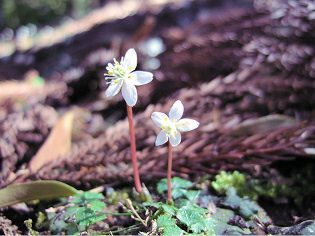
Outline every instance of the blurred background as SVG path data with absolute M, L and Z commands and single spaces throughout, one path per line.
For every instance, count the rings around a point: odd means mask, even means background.
M 40 35 L 50 33 L 56 26 L 81 18 L 89 13 L 94 9 L 102 8 L 107 3 L 111 0 L 74 0 L 70 1 L 48 0 L 4 0 L 0 2 L 0 39 L 2 43 L 2 48 L 0 55 L 4 55 L 10 53 L 14 50 L 14 46 L 25 49 L 31 47 L 36 42 L 36 38 L 40 37 Z M 18 45 L 12 45 L 8 43 L 13 40 L 19 42 Z M 4 44 L 6 41 L 8 44 Z M 3 48 L 5 46 L 8 48 Z

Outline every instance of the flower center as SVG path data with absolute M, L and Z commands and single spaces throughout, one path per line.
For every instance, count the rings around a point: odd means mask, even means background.
M 113 66 L 112 64 L 107 68 L 108 70 L 108 74 L 112 76 L 114 76 L 120 78 L 124 78 L 128 73 L 127 67 L 126 69 L 122 62 L 121 61 L 121 65 L 115 58 L 114 60 L 115 64 Z
M 178 132 L 176 128 L 175 123 L 174 123 L 170 121 L 169 122 L 161 127 L 163 131 L 164 130 L 168 135 L 176 135 Z

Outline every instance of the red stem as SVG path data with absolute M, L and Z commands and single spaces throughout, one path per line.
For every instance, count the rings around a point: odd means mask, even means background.
M 169 143 L 168 161 L 168 167 L 167 176 L 168 192 L 168 201 L 172 201 L 172 196 L 171 191 L 172 193 L 171 185 L 172 169 L 172 146 L 170 142 Z
M 132 107 L 128 105 L 127 106 L 127 110 L 129 125 L 130 142 L 131 146 L 132 164 L 133 165 L 134 179 L 136 191 L 140 194 L 142 193 L 142 190 L 141 183 L 139 175 L 137 159 L 136 152 L 136 145 L 134 128 L 133 121 L 133 116 Z

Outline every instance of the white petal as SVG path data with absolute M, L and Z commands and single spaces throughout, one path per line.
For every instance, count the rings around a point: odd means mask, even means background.
M 135 69 L 137 65 L 137 55 L 135 49 L 131 48 L 130 50 L 129 48 L 125 55 L 124 60 L 124 65 L 128 70 L 129 72 L 135 70 Z
M 177 100 L 172 106 L 169 113 L 169 117 L 171 121 L 175 120 L 178 121 L 182 116 L 184 111 L 184 107 L 181 101 L 179 100 Z
M 168 137 L 165 131 L 163 130 L 161 130 L 157 136 L 155 143 L 155 146 L 159 146 L 164 144 L 168 141 Z
M 172 146 L 176 146 L 180 144 L 181 140 L 181 136 L 180 132 L 177 131 L 176 134 L 172 135 L 170 135 L 169 140 L 170 138 L 170 142 Z
M 149 72 L 141 71 L 137 71 L 130 73 L 131 79 L 132 77 L 133 84 L 137 86 L 142 85 L 149 83 L 153 80 L 153 74 Z
M 161 128 L 164 125 L 169 122 L 169 119 L 167 115 L 161 112 L 153 112 L 151 116 L 151 118 L 155 124 Z
M 120 81 L 116 81 L 119 83 L 115 83 L 115 81 L 112 81 L 108 88 L 107 89 L 105 93 L 106 95 L 106 97 L 111 97 L 116 95 L 120 90 L 123 83 L 123 81 L 122 80 L 118 80 Z
M 199 122 L 195 120 L 186 118 L 179 120 L 176 124 L 176 128 L 181 131 L 185 132 L 190 131 L 197 128 L 199 126 Z
M 132 84 L 128 82 L 124 81 L 123 85 L 122 86 L 122 93 L 123 97 L 128 105 L 130 106 L 134 106 L 136 104 L 137 100 L 137 92 L 136 87 Z

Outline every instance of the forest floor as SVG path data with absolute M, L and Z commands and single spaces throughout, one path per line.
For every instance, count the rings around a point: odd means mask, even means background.
M 124 6 L 117 20 L 110 15 L 97 21 L 90 18 L 70 23 L 76 26 L 51 43 L 43 42 L 26 50 L 17 50 L 9 56 L 0 58 L 0 187 L 37 180 L 58 180 L 84 191 L 102 187 L 101 191 L 106 197 L 112 189 L 119 191 L 133 186 L 133 179 L 130 153 L 128 123 L 125 104 L 121 94 L 109 99 L 105 97 L 106 82 L 104 78 L 107 63 L 124 55 L 128 48 L 135 48 L 138 54 L 138 69 L 152 72 L 155 78 L 150 84 L 138 87 L 138 101 L 134 109 L 134 118 L 141 179 L 154 195 L 158 195 L 155 185 L 166 176 L 168 147 L 154 147 L 157 130 L 150 118 L 153 111 L 168 112 L 172 104 L 179 99 L 185 106 L 184 116 L 198 120 L 201 126 L 193 132 L 183 134 L 181 144 L 173 150 L 173 175 L 190 180 L 197 186 L 204 180 L 214 182 L 221 171 L 241 173 L 246 177 L 246 186 L 257 186 L 256 190 L 248 190 L 270 218 L 268 225 L 292 226 L 315 218 L 315 192 L 313 171 L 315 166 L 315 101 L 314 14 L 315 8 L 312 1 L 256 0 L 223 1 L 217 2 L 199 0 L 195 1 L 177 1 L 171 4 L 158 4 L 150 0 L 146 6 Z M 2 232 L 28 233 L 24 221 L 30 219 L 36 220 L 40 210 L 50 207 L 51 202 L 1 208 L 0 215 Z M 120 222 L 112 219 L 109 225 L 117 224 L 126 227 L 134 223 L 130 217 L 123 217 Z M 207 184 L 202 189 L 218 196 L 223 196 Z M 267 224 L 258 233 L 285 233 L 274 229 L 268 231 Z M 115 11 L 113 4 L 101 11 Z M 228 183 L 240 191 L 237 184 Z M 47 228 L 41 233 L 52 233 Z M 142 227 L 141 231 L 150 231 Z

